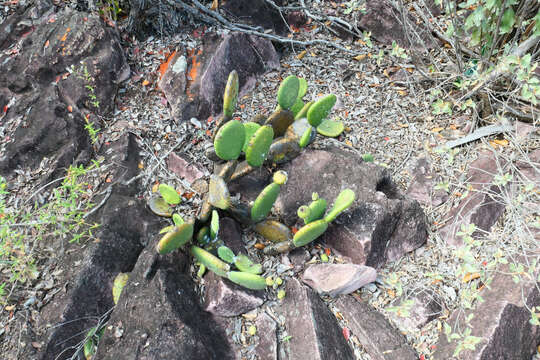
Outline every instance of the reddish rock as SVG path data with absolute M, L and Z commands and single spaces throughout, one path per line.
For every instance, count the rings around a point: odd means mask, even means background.
M 443 189 L 436 190 L 435 187 L 440 181 L 440 177 L 437 177 L 431 169 L 431 165 L 426 158 L 419 158 L 416 163 L 412 171 L 412 180 L 406 192 L 407 196 L 419 202 L 425 206 L 436 207 L 447 201 L 448 195 Z
M 461 230 L 461 225 L 475 224 L 478 229 L 487 233 L 504 212 L 505 206 L 496 196 L 502 191 L 499 186 L 493 185 L 493 181 L 496 175 L 505 171 L 499 168 L 505 166 L 496 156 L 494 152 L 486 151 L 480 153 L 477 159 L 470 164 L 466 178 L 467 184 L 471 186 L 470 194 L 462 199 L 460 203 L 449 212 L 445 226 L 439 230 L 442 239 L 452 245 L 458 245 L 462 244 L 462 238 L 456 234 Z
M 426 290 L 406 298 L 402 298 L 397 304 L 405 307 L 406 302 L 411 302 L 408 316 L 400 316 L 394 312 L 388 312 L 388 317 L 392 319 L 394 323 L 401 325 L 401 328 L 405 329 L 408 331 L 414 331 L 421 328 L 442 314 L 442 300 L 437 296 L 433 294 L 429 294 Z
M 514 283 L 510 270 L 506 268 L 497 273 L 489 287 L 480 293 L 484 301 L 477 304 L 475 310 L 466 310 L 458 309 L 451 315 L 449 323 L 453 329 L 459 328 L 463 329 L 467 327 L 463 320 L 471 314 L 475 314 L 470 323 L 472 329 L 471 336 L 479 337 L 481 341 L 475 346 L 475 350 L 463 350 L 459 358 L 468 360 L 501 359 L 531 359 L 532 355 L 536 353 L 536 347 L 540 342 L 540 326 L 534 326 L 528 321 L 532 318 L 529 309 L 536 306 L 540 306 L 540 293 L 538 289 L 538 284 L 533 281 L 527 281 L 524 276 L 519 284 Z M 457 344 L 456 342 L 449 342 L 445 335 L 441 334 L 435 355 L 435 359 L 451 359 Z M 538 272 L 532 277 L 537 280 Z M 538 258 L 538 252 L 534 256 Z
M 191 184 L 196 180 L 201 178 L 204 176 L 204 172 L 199 169 L 193 164 L 191 164 L 185 160 L 173 152 L 168 155 L 167 162 L 168 169 Z
M 259 359 L 260 360 L 278 360 L 277 353 L 277 326 L 274 320 L 272 320 L 266 313 L 262 312 L 258 314 L 258 315 L 255 321 L 255 325 L 257 330 L 258 342 L 255 348 L 255 351 Z
M 337 295 L 348 294 L 371 282 L 375 281 L 377 274 L 376 270 L 367 266 L 351 264 L 316 264 L 308 267 L 303 274 L 303 282 L 307 284 L 321 295 L 328 295 L 335 298 Z
M 204 310 L 209 312 L 215 315 L 228 317 L 242 314 L 254 309 L 263 304 L 264 300 L 264 291 L 258 291 L 250 290 L 235 284 L 228 280 L 217 275 L 210 271 L 204 276 L 206 287 L 206 292 L 205 297 Z
M 344 318 L 348 321 L 348 325 L 352 335 L 356 335 L 360 343 L 373 360 L 417 360 L 418 356 L 411 346 L 408 345 L 404 336 L 390 324 L 383 315 L 367 304 L 357 300 L 351 296 L 341 296 L 336 300 L 334 304 L 340 311 Z M 449 357 L 440 359 L 451 359 Z
M 285 323 L 287 334 L 291 336 L 290 340 L 281 344 L 287 354 L 285 358 L 290 359 L 331 360 L 346 360 L 355 358 L 351 349 L 342 335 L 342 332 L 334 316 L 317 294 L 309 288 L 301 284 L 298 280 L 291 278 L 286 282 L 286 296 L 283 301 L 282 308 L 285 313 Z
M 163 92 L 171 108 L 171 116 L 176 119 L 181 118 L 184 103 L 186 102 L 186 94 L 185 96 L 187 80 L 186 79 L 187 61 L 184 49 L 182 48 L 178 48 L 170 60 L 169 64 L 158 85 Z
M 242 240 L 242 231 L 239 224 L 231 218 L 227 217 L 221 217 L 219 221 L 219 227 L 218 236 L 220 240 L 236 254 L 242 253 L 246 254 L 246 250 L 244 244 Z

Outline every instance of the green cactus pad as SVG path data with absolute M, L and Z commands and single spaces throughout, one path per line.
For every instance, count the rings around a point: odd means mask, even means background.
M 343 121 L 326 119 L 321 122 L 319 126 L 317 126 L 317 132 L 321 134 L 322 135 L 329 137 L 336 137 L 340 135 L 344 130 L 344 126 Z
M 181 201 L 181 199 L 179 195 L 173 187 L 169 185 L 165 184 L 160 184 L 158 188 L 158 189 L 160 193 L 163 198 L 168 204 L 175 205 L 179 204 Z
M 257 263 L 254 263 L 250 258 L 243 254 L 238 254 L 235 258 L 234 264 L 240 271 L 253 274 L 258 274 L 262 273 L 262 265 Z
M 264 188 L 255 200 L 253 205 L 251 209 L 251 218 L 253 222 L 257 222 L 261 221 L 266 218 L 279 194 L 280 190 L 280 184 L 272 183 Z
M 209 201 L 211 205 L 215 207 L 223 210 L 227 210 L 230 206 L 230 194 L 228 188 L 226 184 L 222 178 L 216 175 L 211 175 L 209 183 Z
M 294 115 L 292 111 L 286 110 L 279 110 L 272 113 L 267 120 L 265 124 L 271 126 L 274 132 L 274 137 L 280 137 L 284 135 L 288 128 L 294 121 Z
M 237 120 L 231 120 L 222 126 L 218 131 L 214 141 L 214 146 L 216 154 L 223 160 L 232 160 L 237 159 L 240 154 L 241 153 L 245 138 L 245 130 L 243 124 Z
M 355 199 L 355 194 L 353 190 L 349 189 L 344 189 L 346 190 L 341 191 L 335 200 L 333 207 L 325 217 L 324 220 L 328 222 L 332 222 L 338 215 L 352 205 Z
M 362 158 L 364 162 L 373 162 L 374 160 L 374 158 L 372 154 L 367 153 L 362 155 Z
M 189 223 L 184 223 L 183 225 L 177 226 L 170 232 L 164 235 L 160 240 L 157 245 L 156 249 L 158 253 L 162 254 L 166 254 L 171 252 L 177 249 L 181 246 L 185 244 L 192 238 L 194 229 L 193 224 Z
M 256 290 L 264 290 L 266 287 L 266 281 L 264 277 L 258 275 L 242 272 L 235 271 L 231 271 L 227 273 L 228 279 L 233 282 L 249 289 Z
M 254 230 L 259 234 L 265 238 L 265 239 L 274 243 L 284 242 L 292 237 L 291 232 L 287 226 L 277 221 L 273 220 L 265 220 L 255 225 Z
M 230 270 L 230 266 L 209 252 L 199 247 L 195 246 L 191 246 L 190 250 L 192 255 L 202 264 L 207 268 L 215 273 L 220 276 L 225 277 L 227 276 L 227 272 Z
M 212 239 L 214 239 L 217 237 L 219 230 L 219 216 L 217 211 L 213 209 L 212 214 L 210 229 L 210 234 Z
M 159 231 L 159 234 L 162 234 L 170 232 L 174 229 L 176 225 L 170 225 L 168 226 L 167 226 L 163 228 Z
M 204 226 L 198 231 L 196 239 L 197 239 L 197 243 L 204 246 L 209 244 L 211 242 L 210 231 L 209 227 L 208 226 Z
M 293 116 L 293 121 L 296 116 L 303 108 L 305 104 L 301 98 L 298 98 L 291 108 L 290 111 L 292 112 Z
M 172 210 L 168 203 L 160 196 L 155 196 L 151 198 L 150 198 L 148 202 L 148 205 L 151 211 L 155 214 L 159 216 L 166 217 L 171 217 L 172 215 Z
M 293 243 L 295 247 L 300 247 L 305 245 L 315 240 L 327 230 L 328 224 L 325 220 L 317 220 L 305 225 L 295 234 L 293 239 Z
M 220 246 L 217 250 L 219 258 L 228 263 L 231 264 L 235 261 L 235 256 L 232 250 L 226 246 Z
M 283 185 L 287 182 L 288 178 L 288 176 L 286 172 L 282 170 L 279 170 L 273 174 L 273 182 L 279 185 Z
M 246 160 L 249 165 L 253 167 L 257 167 L 261 166 L 264 162 L 268 154 L 274 136 L 274 132 L 271 126 L 264 125 L 260 127 L 253 135 L 250 140 L 245 153 L 246 155 Z
M 227 83 L 225 89 L 223 99 L 223 113 L 225 116 L 232 117 L 237 101 L 239 88 L 239 80 L 237 72 L 234 69 L 229 75 Z
M 271 146 L 269 152 L 269 159 L 273 162 L 277 164 L 287 162 L 293 159 L 300 154 L 301 149 L 300 148 L 297 140 L 291 138 L 285 137 L 275 141 Z
M 334 94 L 330 94 L 316 101 L 309 109 L 307 113 L 307 117 L 310 124 L 315 127 L 319 126 L 321 123 L 328 115 L 335 104 L 337 99 Z
M 310 108 L 314 103 L 314 101 L 309 101 L 311 102 L 306 103 L 303 107 L 295 116 L 295 120 L 297 120 L 303 118 L 307 118 L 307 115 L 308 111 Z
M 179 214 L 175 213 L 174 215 L 173 213 L 172 219 L 175 225 L 178 226 L 179 226 L 184 223 L 184 220 Z
M 278 103 L 282 109 L 289 109 L 295 102 L 298 97 L 300 82 L 298 78 L 293 75 L 291 75 L 283 80 L 278 90 L 277 97 Z
M 299 78 L 299 88 L 297 98 L 301 99 L 302 98 L 306 95 L 308 85 L 306 79 L 302 78 Z
M 309 128 L 305 130 L 298 143 L 300 148 L 302 148 L 306 147 L 309 143 L 311 139 L 312 127 L 310 126 Z
M 327 204 L 326 200 L 322 199 L 318 199 L 313 201 L 307 206 L 303 206 L 299 207 L 298 212 L 298 216 L 303 219 L 305 224 L 307 224 L 320 219 L 323 217 L 326 210 Z
M 261 126 L 260 124 L 253 122 L 248 122 L 243 124 L 245 129 L 245 140 L 244 145 L 242 151 L 245 153 L 247 149 L 250 139 Z
M 115 278 L 113 282 L 112 295 L 113 293 L 113 301 L 115 305 L 117 304 L 123 289 L 125 286 L 127 282 L 129 277 L 129 273 L 119 273 Z

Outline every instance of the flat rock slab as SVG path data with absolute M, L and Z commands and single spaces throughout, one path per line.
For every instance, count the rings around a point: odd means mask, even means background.
M 375 269 L 367 266 L 352 264 L 316 264 L 308 267 L 303 274 L 303 282 L 307 284 L 321 295 L 328 295 L 335 298 L 337 295 L 348 294 L 357 290 L 361 287 L 376 280 L 377 274 Z
M 412 173 L 413 178 L 405 194 L 412 199 L 416 200 L 425 206 L 437 207 L 448 200 L 448 194 L 443 189 L 435 190 L 435 185 L 439 182 L 440 178 L 432 171 L 430 162 L 425 158 L 419 158 L 413 166 Z
M 296 213 L 299 206 L 310 203 L 313 191 L 318 193 L 320 197 L 326 199 L 330 207 L 341 190 L 350 187 L 356 194 L 356 200 L 351 207 L 337 218 L 319 239 L 353 263 L 379 268 L 387 262 L 396 260 L 405 253 L 413 250 L 424 244 L 427 238 L 427 230 L 424 213 L 417 201 L 410 200 L 402 196 L 393 182 L 387 170 L 372 163 L 367 163 L 355 152 L 331 146 L 320 150 L 305 150 L 296 158 L 282 167 L 288 174 L 288 182 L 282 189 L 274 207 L 283 221 L 289 225 L 293 225 L 297 219 Z
M 234 359 L 233 351 L 223 328 L 210 314 L 202 310 L 199 305 L 199 296 L 194 290 L 195 285 L 186 271 L 188 258 L 179 251 L 163 256 L 157 256 L 153 246 L 149 246 L 141 255 L 135 267 L 115 309 L 112 314 L 105 332 L 100 342 L 96 358 L 105 360 L 125 359 L 128 354 L 137 359 L 155 360 L 162 359 Z
M 286 282 L 286 296 L 283 301 L 282 308 L 285 314 L 287 334 L 292 337 L 282 345 L 288 354 L 284 357 L 280 355 L 280 359 L 340 360 L 355 359 L 352 351 L 342 334 L 342 330 L 338 324 L 333 314 L 315 292 L 302 284 L 297 280 L 292 278 Z
M 272 320 L 265 312 L 260 312 L 257 316 L 255 321 L 255 325 L 257 330 L 257 334 L 259 338 L 258 343 L 255 348 L 255 352 L 260 360 L 277 360 L 278 349 L 277 342 L 277 326 L 274 320 Z
M 383 315 L 367 304 L 357 300 L 351 296 L 341 296 L 334 303 L 348 322 L 352 335 L 356 335 L 360 343 L 371 357 L 372 360 L 417 360 L 418 356 L 412 347 L 407 344 L 404 336 L 390 324 Z
M 406 298 L 403 298 L 398 302 L 398 306 L 410 306 L 409 314 L 406 316 L 400 316 L 394 312 L 387 312 L 389 318 L 402 329 L 413 332 L 421 328 L 442 314 L 443 304 L 441 299 L 435 294 L 431 294 L 426 291 L 420 291 L 420 292 L 413 294 Z
M 195 164 L 191 164 L 182 157 L 173 152 L 168 155 L 167 162 L 168 169 L 175 173 L 177 175 L 185 180 L 190 184 L 201 178 L 205 175 L 204 171 L 198 168 Z
M 460 353 L 460 359 L 468 360 L 503 359 L 531 359 L 532 355 L 536 353 L 536 348 L 540 341 L 540 326 L 534 326 L 528 321 L 532 318 L 529 309 L 540 305 L 540 293 L 538 289 L 538 284 L 533 281 L 523 281 L 518 284 L 514 283 L 507 267 L 496 274 L 488 289 L 486 288 L 481 294 L 484 302 L 477 304 L 475 310 L 457 311 L 451 315 L 449 323 L 455 331 L 459 320 L 459 326 L 462 330 L 468 327 L 463 321 L 471 314 L 475 314 L 470 323 L 472 329 L 471 336 L 480 337 L 481 341 L 475 346 L 475 350 L 465 350 Z M 441 334 L 434 359 L 451 359 L 458 342 L 449 342 L 445 334 Z M 532 277 L 537 278 L 538 273 Z

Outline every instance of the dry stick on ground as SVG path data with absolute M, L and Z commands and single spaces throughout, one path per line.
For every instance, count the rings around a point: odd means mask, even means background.
M 348 49 L 333 42 L 319 39 L 303 41 L 293 39 L 272 34 L 269 34 L 259 31 L 252 27 L 246 25 L 231 23 L 218 13 L 208 9 L 197 1 L 193 0 L 194 4 L 201 9 L 204 13 L 200 12 L 195 8 L 186 4 L 181 0 L 168 0 L 169 4 L 187 12 L 193 16 L 211 25 L 220 25 L 228 30 L 235 31 L 265 38 L 281 43 L 293 45 L 305 46 L 318 45 L 325 45 L 353 55 L 359 55 L 361 52 Z M 210 13 L 212 16 L 205 15 Z M 204 8 L 206 10 L 202 10 L 200 7 Z
M 344 20 L 337 17 L 322 15 L 316 15 L 309 11 L 307 6 L 305 4 L 305 0 L 300 0 L 300 4 L 301 4 L 307 16 L 312 19 L 319 22 L 324 24 L 324 20 L 330 21 L 338 27 L 351 34 L 355 36 L 362 36 L 361 32 L 355 27 Z M 271 0 L 266 0 L 269 1 Z

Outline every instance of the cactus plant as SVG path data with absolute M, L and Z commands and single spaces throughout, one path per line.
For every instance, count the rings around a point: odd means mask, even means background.
M 261 126 L 261 125 L 255 122 L 248 122 L 243 124 L 245 129 L 245 139 L 244 144 L 242 150 L 245 153 L 247 149 L 250 139 Z
M 364 162 L 373 162 L 374 160 L 374 158 L 372 154 L 367 153 L 362 155 L 362 158 Z
M 240 271 L 253 274 L 258 274 L 262 273 L 262 265 L 260 264 L 254 263 L 250 258 L 243 254 L 238 254 L 234 259 L 234 263 L 235 265 Z
M 231 264 L 235 261 L 235 256 L 232 250 L 226 246 L 220 246 L 217 250 L 217 251 L 219 258 L 228 263 Z
M 310 223 L 305 225 L 297 232 L 293 238 L 293 243 L 295 247 L 300 247 L 305 245 L 313 241 L 325 232 L 328 226 L 328 222 L 323 219 L 310 222 Z
M 237 100 L 238 96 L 239 86 L 239 80 L 237 72 L 234 69 L 229 75 L 227 83 L 224 91 L 223 100 L 223 114 L 228 117 L 232 117 Z
M 341 212 L 345 210 L 352 205 L 355 199 L 355 194 L 353 190 L 349 189 L 344 189 L 346 190 L 342 190 L 335 200 L 334 204 L 331 210 L 325 216 L 324 220 L 328 222 L 332 222 Z
M 265 124 L 271 126 L 274 132 L 274 137 L 280 137 L 284 135 L 288 128 L 294 121 L 294 115 L 292 111 L 282 109 L 274 112 L 268 118 Z
M 293 104 L 290 110 L 292 112 L 293 116 L 293 120 L 295 119 L 297 114 L 303 109 L 305 104 L 301 98 L 297 98 L 296 102 Z
M 172 219 L 174 223 L 174 225 L 179 226 L 184 223 L 184 219 L 177 213 L 175 213 L 174 215 L 173 213 Z
M 167 233 L 161 238 L 156 247 L 157 252 L 161 254 L 166 254 L 175 250 L 186 243 L 192 238 L 194 229 L 193 224 L 189 223 L 184 223 L 181 225 L 175 227 L 172 231 Z
M 302 118 L 306 118 L 307 116 L 308 111 L 310 108 L 314 103 L 314 101 L 309 101 L 311 102 L 306 103 L 303 107 L 295 116 L 295 120 L 301 119 Z
M 190 249 L 192 255 L 202 264 L 207 268 L 215 273 L 220 276 L 225 277 L 227 276 L 227 272 L 230 270 L 230 266 L 209 252 L 197 246 L 193 245 Z
M 300 83 L 299 79 L 294 75 L 290 75 L 283 80 L 278 90 L 277 97 L 278 103 L 281 108 L 287 110 L 294 104 L 298 96 L 299 91 Z
M 302 148 L 306 147 L 309 143 L 311 139 L 312 127 L 310 126 L 311 127 L 307 128 L 301 137 L 298 143 L 300 148 Z
M 212 238 L 211 240 L 210 230 L 208 226 L 204 226 L 198 232 L 196 237 L 197 243 L 203 246 L 207 245 L 211 242 Z
M 265 220 L 260 222 L 255 225 L 254 230 L 266 239 L 272 242 L 276 243 L 285 241 L 292 237 L 291 232 L 287 226 L 277 221 L 273 220 Z
M 266 287 L 266 281 L 264 277 L 257 275 L 243 272 L 233 271 L 229 271 L 227 274 L 228 279 L 237 284 L 250 289 L 255 290 L 264 290 Z
M 216 175 L 211 175 L 209 183 L 209 197 L 208 199 L 210 204 L 215 207 L 223 210 L 227 210 L 230 206 L 231 203 L 229 190 L 226 184 L 222 178 Z
M 306 94 L 308 85 L 306 79 L 302 78 L 299 78 L 299 88 L 297 97 L 298 99 L 302 99 Z
M 270 147 L 274 136 L 274 132 L 271 126 L 266 125 L 260 127 L 253 135 L 250 140 L 245 152 L 246 156 L 246 160 L 249 165 L 253 167 L 257 167 L 261 166 L 264 162 L 269 152 Z
M 222 126 L 218 131 L 214 140 L 214 146 L 216 154 L 223 160 L 232 160 L 237 159 L 240 154 L 241 153 L 245 138 L 245 130 L 243 124 L 237 120 L 231 120 Z
M 271 162 L 278 164 L 286 162 L 291 160 L 300 154 L 301 149 L 298 143 L 298 140 L 286 137 L 284 137 L 275 141 L 270 147 L 268 157 Z
M 254 222 L 258 222 L 266 218 L 279 194 L 280 186 L 286 182 L 287 176 L 285 172 L 280 171 L 274 174 L 273 182 L 263 189 L 254 202 L 251 211 L 251 217 Z
M 273 244 L 264 248 L 263 252 L 268 255 L 276 255 L 282 253 L 287 252 L 295 248 L 295 247 L 292 241 L 284 241 L 282 242 Z
M 217 211 L 213 209 L 212 214 L 210 229 L 210 235 L 212 239 L 216 239 L 217 236 L 219 231 L 219 216 Z
M 158 188 L 158 189 L 160 193 L 163 198 L 168 204 L 175 205 L 179 204 L 181 201 L 181 199 L 179 195 L 173 187 L 169 185 L 165 184 L 160 184 Z
M 321 134 L 322 135 L 329 137 L 336 137 L 340 135 L 344 130 L 344 126 L 343 122 L 339 120 L 334 120 L 326 119 L 321 122 L 321 123 L 317 128 L 317 132 Z
M 151 211 L 155 214 L 159 216 L 166 217 L 171 217 L 172 215 L 172 210 L 168 203 L 160 196 L 154 196 L 148 200 L 148 205 Z
M 319 198 L 314 192 L 313 201 L 308 205 L 304 205 L 298 208 L 298 216 L 303 219 L 305 224 L 321 219 L 324 215 L 325 211 L 326 211 L 327 203 L 325 199 Z
M 323 120 L 327 117 L 332 108 L 335 104 L 337 99 L 334 94 L 330 94 L 316 101 L 309 109 L 307 113 L 307 117 L 310 124 L 315 127 L 319 126 Z

